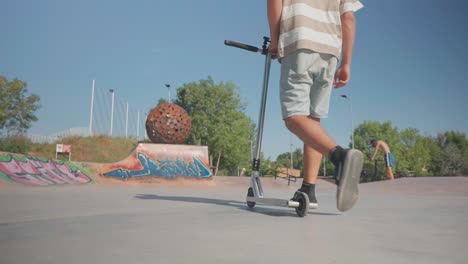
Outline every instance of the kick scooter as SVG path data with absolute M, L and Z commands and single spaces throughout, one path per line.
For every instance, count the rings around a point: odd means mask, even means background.
M 297 215 L 303 217 L 307 215 L 309 208 L 309 199 L 307 194 L 298 191 L 295 196 L 295 201 L 264 197 L 263 189 L 261 183 L 259 170 L 260 168 L 260 158 L 264 121 L 267 95 L 269 76 L 271 61 L 271 55 L 268 51 L 268 44 L 271 40 L 267 37 L 264 37 L 262 48 L 261 48 L 228 40 L 225 40 L 225 45 L 234 47 L 258 53 L 265 55 L 265 62 L 262 95 L 258 125 L 257 130 L 257 137 L 255 149 L 255 156 L 252 161 L 252 170 L 250 186 L 248 189 L 246 198 L 248 207 L 253 208 L 258 203 L 276 206 L 295 208 Z

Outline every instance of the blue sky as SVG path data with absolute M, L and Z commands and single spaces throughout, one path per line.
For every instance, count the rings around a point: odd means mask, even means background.
M 242 97 L 247 104 L 246 114 L 256 122 L 258 118 L 264 59 L 259 55 L 224 46 L 222 41 L 229 39 L 257 46 L 261 45 L 262 37 L 269 34 L 266 16 L 266 1 L 239 0 L 163 1 L 79 0 L 0 0 L 0 74 L 10 79 L 17 78 L 27 82 L 29 91 L 40 96 L 42 108 L 36 113 L 39 119 L 29 132 L 45 135 L 75 127 L 88 127 L 91 83 L 95 79 L 97 88 L 115 89 L 117 96 L 145 112 L 154 106 L 161 97 L 167 98 L 168 91 L 164 84 L 169 82 L 173 88 L 211 76 L 217 82 L 231 81 L 236 84 Z M 362 1 L 365 7 L 357 13 L 357 32 L 351 83 L 346 87 L 333 92 L 329 118 L 323 120 L 323 125 L 340 145 L 348 145 L 350 138 L 349 103 L 338 95 L 347 94 L 351 100 L 355 126 L 367 120 L 390 121 L 400 129 L 411 127 L 419 129 L 422 135 L 433 135 L 450 129 L 468 134 L 468 88 L 465 82 L 468 57 L 466 46 L 468 42 L 467 18 L 468 4 L 461 0 L 416 0 L 410 1 L 394 0 L 390 1 Z M 281 117 L 278 96 L 279 64 L 272 64 L 264 134 L 263 151 L 274 159 L 280 153 L 289 151 L 291 142 L 295 148 L 303 145 L 285 129 Z

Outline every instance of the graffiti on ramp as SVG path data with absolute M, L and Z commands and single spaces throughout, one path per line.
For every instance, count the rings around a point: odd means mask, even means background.
M 108 177 L 125 180 L 132 179 L 139 179 L 149 177 L 155 177 L 167 179 L 172 179 L 178 177 L 201 179 L 211 178 L 212 174 L 208 165 L 208 154 L 207 147 L 203 146 L 173 145 L 167 144 L 139 144 L 126 160 L 110 165 L 103 169 L 102 175 Z
M 91 179 L 78 167 L 71 162 L 67 161 L 56 161 L 48 159 L 35 158 L 30 156 L 17 157 L 10 154 L 5 155 L 0 155 L 0 178 L 3 178 L 9 181 L 20 183 L 25 185 L 40 186 L 54 185 L 75 184 L 83 184 L 91 182 Z

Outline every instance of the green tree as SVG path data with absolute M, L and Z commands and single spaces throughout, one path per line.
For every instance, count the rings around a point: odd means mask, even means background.
M 441 153 L 441 149 L 437 144 L 436 140 L 433 139 L 435 138 L 430 137 L 426 137 L 422 138 L 421 143 L 428 152 L 430 158 L 427 165 L 426 163 L 424 169 L 428 169 L 426 174 L 424 170 L 422 175 L 438 176 L 442 175 L 441 172 L 442 160 Z
M 370 141 L 372 139 L 378 139 L 386 141 L 388 145 L 392 148 L 392 145 L 397 145 L 400 139 L 399 136 L 398 128 L 393 126 L 391 122 L 389 121 L 382 123 L 375 121 L 365 121 L 357 127 L 354 131 L 355 147 L 360 150 L 364 152 L 370 158 L 373 152 L 373 148 L 371 148 Z
M 165 98 L 160 98 L 158 101 L 157 105 L 155 106 L 158 106 L 162 104 L 166 104 L 169 103 L 168 100 L 164 99 Z
M 421 136 L 418 130 L 414 128 L 408 128 L 398 132 L 397 128 L 392 126 L 390 122 L 381 123 L 373 121 L 366 121 L 357 127 L 355 131 L 355 143 L 357 148 L 361 150 L 369 158 L 374 148 L 369 147 L 369 140 L 373 138 L 385 140 L 389 145 L 396 158 L 395 175 L 402 176 L 415 175 L 413 176 L 456 175 L 466 175 L 468 172 L 468 142 L 464 133 L 449 131 L 440 134 L 435 138 Z M 375 175 L 374 180 L 383 178 L 383 170 L 381 162 L 372 163 L 366 159 L 364 166 L 365 171 L 373 173 L 377 164 L 377 175 Z
M 276 159 L 276 166 L 281 167 L 290 168 L 291 166 L 291 156 L 290 152 L 286 152 L 278 155 Z
M 425 138 L 420 135 L 418 130 L 414 128 L 408 128 L 400 132 L 400 152 L 405 154 L 400 157 L 398 169 L 402 175 L 426 176 L 430 174 L 430 166 L 432 159 L 431 152 L 434 152 L 431 148 L 433 143 L 430 139 Z
M 0 75 L 0 134 L 6 132 L 7 136 L 23 134 L 30 128 L 32 123 L 38 120 L 34 112 L 40 107 L 39 104 L 40 97 L 34 94 L 27 96 L 27 84 L 21 80 L 15 79 L 13 81 L 9 82 L 6 77 Z
M 436 141 L 438 145 L 441 149 L 440 162 L 440 174 L 450 176 L 459 175 L 463 175 L 468 173 L 468 142 L 465 134 L 457 132 L 452 131 L 448 131 L 438 135 Z
M 294 169 L 298 169 L 302 171 L 303 169 L 303 150 L 300 148 L 296 148 L 291 154 L 291 152 L 287 152 L 279 154 L 276 159 L 276 165 L 279 167 L 290 168 L 291 166 L 291 155 L 292 153 L 292 159 L 293 163 L 292 165 Z
M 244 114 L 245 104 L 242 103 L 240 96 L 234 84 L 230 82 L 215 84 L 213 80 L 209 77 L 208 79 L 197 82 L 188 83 L 177 89 L 177 98 L 175 102 L 186 110 L 191 118 L 192 126 L 192 130 L 188 140 L 188 144 L 203 145 L 208 145 L 210 152 L 210 156 L 215 158 L 216 165 L 215 176 L 220 168 L 228 170 L 230 174 L 237 171 L 240 166 L 247 167 L 250 159 L 251 152 L 250 148 L 251 144 L 250 139 L 254 138 L 254 134 L 255 126 L 251 119 Z
M 393 126 L 391 122 L 389 121 L 382 123 L 375 121 L 365 121 L 354 130 L 355 147 L 363 152 L 365 157 L 364 168 L 368 174 L 374 174 L 376 171 L 377 175 L 373 175 L 374 180 L 384 178 L 384 170 L 380 169 L 376 170 L 374 169 L 376 165 L 380 165 L 378 161 L 374 163 L 370 159 L 374 149 L 370 144 L 370 140 L 375 138 L 376 139 L 384 140 L 390 147 L 396 158 L 396 165 L 398 169 L 402 152 L 400 149 L 400 136 L 397 128 Z M 396 170 L 395 175 L 399 174 L 398 170 Z
M 297 148 L 292 152 L 293 160 L 293 168 L 296 169 L 301 170 L 301 176 L 304 177 L 304 164 L 303 166 L 304 158 L 303 148 Z M 326 157 L 322 157 L 318 174 L 320 175 L 329 177 L 334 175 L 335 171 L 335 168 L 332 162 Z M 291 152 L 285 152 L 278 155 L 275 162 L 275 167 L 280 167 L 291 168 Z
M 260 170 L 259 172 L 260 176 L 274 176 L 275 171 L 277 166 L 276 163 L 277 162 L 270 161 L 272 160 L 268 157 L 269 158 L 264 158 L 264 156 L 263 151 L 260 156 Z M 249 175 L 251 173 L 250 171 Z M 251 167 L 250 170 L 251 172 Z

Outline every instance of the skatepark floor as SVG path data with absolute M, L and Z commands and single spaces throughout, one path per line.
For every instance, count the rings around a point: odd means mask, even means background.
M 292 208 L 271 207 L 258 204 L 251 210 L 245 205 L 245 197 L 249 183 L 249 177 L 215 177 L 211 184 L 192 186 L 167 186 L 160 184 L 137 184 L 129 186 L 91 184 L 80 186 L 67 186 L 45 187 L 0 186 L 0 263 L 10 264 L 19 263 L 50 264 L 61 263 L 126 263 L 198 263 L 209 264 L 214 263 L 366 263 L 466 263 L 468 235 L 468 177 L 403 178 L 392 181 L 365 183 L 360 185 L 360 200 L 354 208 L 347 212 L 340 212 L 336 209 L 335 186 L 320 179 L 317 186 L 319 209 L 313 210 L 304 218 L 298 217 Z M 289 199 L 300 184 L 299 181 L 288 186 L 286 180 L 262 179 L 265 197 Z

